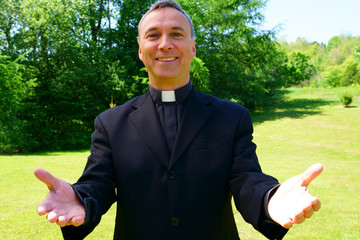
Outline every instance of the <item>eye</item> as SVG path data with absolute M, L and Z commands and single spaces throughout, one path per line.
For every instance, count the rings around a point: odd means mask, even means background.
M 173 35 L 171 36 L 177 37 L 178 38 L 183 36 L 183 34 L 179 32 L 175 32 L 171 34 Z
M 151 39 L 155 39 L 161 36 L 160 35 L 159 33 L 149 33 L 146 37 L 146 38 Z

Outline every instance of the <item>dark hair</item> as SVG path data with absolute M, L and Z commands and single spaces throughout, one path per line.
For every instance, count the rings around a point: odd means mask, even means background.
M 153 4 L 150 8 L 143 16 L 138 25 L 138 34 L 139 32 L 140 26 L 142 22 L 147 15 L 155 10 L 168 7 L 176 10 L 183 14 L 187 19 L 190 24 L 191 28 L 191 36 L 193 40 L 195 37 L 195 33 L 192 21 L 185 11 L 182 8 L 178 3 L 172 0 L 159 0 L 159 1 Z

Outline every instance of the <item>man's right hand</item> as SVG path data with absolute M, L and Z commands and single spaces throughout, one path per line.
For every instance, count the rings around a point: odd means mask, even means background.
M 74 190 L 69 183 L 55 177 L 45 170 L 39 168 L 34 171 L 35 176 L 41 181 L 47 185 L 49 192 L 45 200 L 39 204 L 37 208 L 37 212 L 41 215 L 47 214 L 47 218 L 49 222 L 54 223 L 56 222 L 58 225 L 62 227 L 70 225 L 75 226 L 79 226 L 84 223 L 85 215 L 85 210 L 84 206 L 78 198 Z

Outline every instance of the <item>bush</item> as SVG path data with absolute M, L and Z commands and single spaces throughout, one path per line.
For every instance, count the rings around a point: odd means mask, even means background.
M 325 87 L 336 88 L 336 87 L 340 87 L 342 82 L 343 76 L 343 70 L 341 66 L 330 66 L 323 74 L 323 78 L 325 82 Z
M 349 106 L 352 102 L 353 95 L 351 93 L 347 92 L 346 92 L 342 94 L 340 98 L 341 101 L 345 108 Z

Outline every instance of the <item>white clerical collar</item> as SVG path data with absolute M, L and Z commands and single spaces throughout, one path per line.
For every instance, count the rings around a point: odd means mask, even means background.
M 176 100 L 175 91 L 173 90 L 169 91 L 161 91 L 162 97 L 162 102 L 176 102 Z
M 162 91 L 157 89 L 150 85 L 149 87 L 149 91 L 152 98 L 155 103 L 160 104 L 163 102 L 171 102 L 182 103 L 186 100 L 190 93 L 193 88 L 191 81 L 189 81 L 186 85 L 178 89 L 173 90 L 169 91 Z

